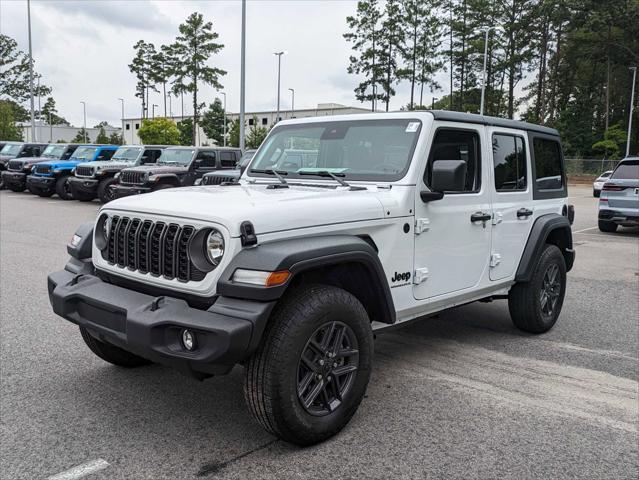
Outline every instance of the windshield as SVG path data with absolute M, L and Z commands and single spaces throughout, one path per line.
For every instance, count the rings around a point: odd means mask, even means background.
M 157 163 L 160 164 L 175 164 L 188 165 L 193 157 L 194 150 L 186 149 L 164 149 Z
M 70 160 L 89 160 L 93 159 L 94 155 L 97 150 L 97 147 L 78 147 L 73 154 Z
M 138 147 L 119 147 L 112 158 L 112 160 L 116 161 L 132 162 L 136 161 L 142 149 Z
M 611 176 L 612 179 L 630 179 L 634 180 L 639 179 L 639 160 L 632 160 L 630 161 L 625 161 L 619 164 Z
M 64 145 L 58 145 L 52 144 L 47 146 L 41 155 L 43 157 L 58 159 L 62 157 L 67 147 Z
M 0 152 L 0 155 L 16 156 L 19 154 L 22 147 L 22 144 L 6 144 L 2 149 Z
M 421 121 L 412 119 L 384 119 L 382 120 L 365 120 L 320 122 L 276 127 L 266 140 L 251 163 L 250 173 L 256 170 L 274 170 L 287 172 L 287 178 L 310 178 L 299 173 L 318 171 L 328 171 L 352 180 L 385 181 L 392 181 L 400 179 L 408 168 L 421 126 Z

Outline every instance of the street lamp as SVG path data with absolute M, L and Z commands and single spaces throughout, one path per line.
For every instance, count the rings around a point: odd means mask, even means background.
M 246 0 L 242 0 L 241 21 L 241 61 L 240 84 L 240 104 L 239 121 L 240 125 L 239 140 L 239 148 L 244 152 L 245 144 L 245 64 L 246 36 Z
M 35 126 L 34 105 L 34 88 L 33 77 L 34 79 L 33 68 L 32 43 L 31 28 L 30 1 L 31 0 L 27 0 L 28 26 L 28 34 L 29 56 L 29 77 L 30 99 L 30 116 L 32 131 L 32 141 L 37 141 L 37 138 Z
M 83 101 L 79 102 L 83 105 L 83 124 L 84 140 L 85 145 L 87 142 L 86 120 L 86 103 Z
M 121 114 L 122 134 L 122 140 L 123 144 L 125 143 L 125 139 L 124 134 L 125 130 L 124 117 L 124 99 L 122 98 L 118 98 L 118 99 L 121 103 Z
M 224 130 L 223 137 L 223 146 L 226 147 L 227 145 L 227 137 L 226 139 L 227 133 L 227 129 L 226 110 L 226 106 L 227 96 L 225 92 L 219 92 L 220 94 L 224 96 L 224 100 L 223 109 L 224 113 L 223 124 L 223 132 Z
M 434 110 L 434 103 L 438 100 L 440 99 L 437 97 L 432 97 L 431 106 L 431 110 Z
M 292 88 L 288 88 L 289 91 L 291 91 L 292 98 L 291 101 L 291 118 L 293 118 L 295 110 L 294 104 L 295 102 L 295 90 Z
M 155 117 L 155 108 L 159 106 L 155 104 L 153 104 L 152 107 L 152 119 L 156 118 Z
M 486 79 L 487 62 L 488 50 L 488 43 L 489 35 L 490 31 L 494 29 L 494 27 L 490 27 L 485 30 L 484 60 L 483 64 L 482 79 L 481 99 L 480 104 L 480 115 L 484 114 L 485 97 Z
M 274 123 L 274 125 L 278 123 L 279 118 L 280 106 L 280 89 L 281 67 L 281 56 L 287 53 L 286 51 L 282 51 L 278 52 L 274 52 L 273 54 L 277 56 L 278 56 L 278 64 L 277 97 L 277 111 Z
M 628 127 L 627 139 L 626 152 L 626 157 L 630 156 L 630 144 L 631 140 L 632 120 L 633 113 L 634 107 L 634 97 L 636 77 L 637 71 L 637 66 L 633 67 L 630 67 L 630 70 L 633 71 L 633 75 L 631 95 L 631 99 L 629 116 Z

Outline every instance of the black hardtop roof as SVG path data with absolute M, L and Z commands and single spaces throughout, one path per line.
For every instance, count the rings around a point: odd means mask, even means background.
M 443 110 L 430 110 L 436 120 L 459 122 L 472 123 L 478 124 L 531 131 L 555 136 L 559 136 L 559 132 L 555 129 L 526 122 L 483 115 Z
M 167 149 L 177 149 L 200 150 L 216 150 L 237 151 L 241 149 L 238 147 L 229 147 L 207 146 L 168 146 Z
M 174 147 L 174 145 L 149 144 L 124 144 L 122 145 L 118 145 L 119 149 L 121 147 L 144 148 L 163 148 Z

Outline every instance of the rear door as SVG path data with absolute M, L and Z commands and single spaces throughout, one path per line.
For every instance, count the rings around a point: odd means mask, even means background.
M 528 142 L 524 134 L 516 130 L 493 127 L 488 129 L 489 141 L 492 146 L 491 164 L 492 170 L 493 222 L 489 279 L 499 280 L 513 275 L 518 265 L 534 220 L 534 213 L 532 195 L 530 156 Z
M 195 169 L 194 167 L 195 178 L 201 178 L 204 174 L 218 169 L 217 162 L 217 154 L 215 150 L 200 150 L 197 155 L 195 161 Z
M 625 160 L 620 163 L 603 187 L 608 204 L 611 209 L 626 209 L 637 210 L 635 215 L 639 216 L 639 159 Z

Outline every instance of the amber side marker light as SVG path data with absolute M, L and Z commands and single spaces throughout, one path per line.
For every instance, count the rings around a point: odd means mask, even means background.
M 281 285 L 287 282 L 292 273 L 286 270 L 273 272 L 241 269 L 237 269 L 234 273 L 232 279 L 233 283 L 243 283 L 267 287 L 273 287 Z

